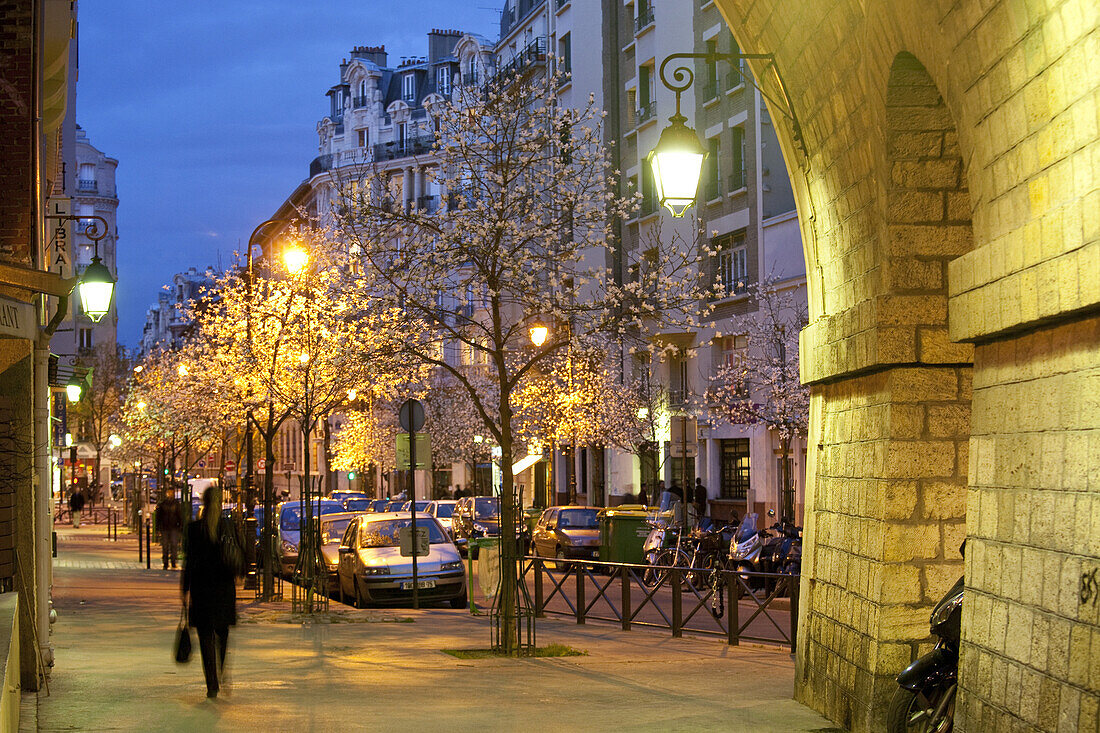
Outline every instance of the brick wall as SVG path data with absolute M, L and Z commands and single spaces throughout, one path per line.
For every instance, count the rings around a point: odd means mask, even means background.
M 30 247 L 33 240 L 33 197 L 31 185 L 34 179 L 32 163 L 33 121 L 35 112 L 32 94 L 34 73 L 32 51 L 31 1 L 27 0 L 0 0 L 0 121 L 0 237 L 0 259 L 30 263 Z

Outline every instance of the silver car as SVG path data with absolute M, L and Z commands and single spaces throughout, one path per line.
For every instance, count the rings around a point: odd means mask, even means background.
M 350 599 L 359 607 L 376 604 L 405 604 L 412 599 L 412 558 L 400 555 L 400 530 L 411 526 L 412 518 L 408 512 L 388 512 L 359 515 L 350 522 L 338 546 L 338 592 L 342 601 Z M 466 587 L 462 562 L 457 549 L 439 523 L 429 515 L 417 515 L 417 527 L 427 528 L 429 541 L 429 554 L 418 557 L 418 595 L 421 602 L 449 602 L 452 608 L 463 608 L 466 603 Z
M 426 513 L 434 517 L 447 531 L 450 536 L 452 528 L 451 518 L 458 500 L 441 500 L 433 500 L 426 509 Z

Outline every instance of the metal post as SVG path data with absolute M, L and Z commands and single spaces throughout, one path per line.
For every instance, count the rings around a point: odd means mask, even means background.
M 142 529 L 139 517 L 139 522 L 137 530 L 138 545 L 139 553 L 139 565 L 144 559 L 144 548 L 142 534 Z
M 541 558 L 536 557 L 533 562 L 535 573 L 535 584 L 534 588 L 535 604 L 535 615 L 540 618 L 545 616 L 544 607 L 543 572 L 543 563 Z
M 630 568 L 626 565 L 620 566 L 621 594 L 622 620 L 621 626 L 624 631 L 630 631 L 631 607 L 631 593 Z
M 723 571 L 725 576 L 726 584 L 728 613 L 727 620 L 728 627 L 727 631 L 728 643 L 735 646 L 739 645 L 739 611 L 740 583 L 738 575 Z
M 797 633 L 799 609 L 800 576 L 791 575 L 786 579 L 789 585 L 790 603 L 789 619 L 790 627 L 790 646 L 792 655 L 796 651 Z
M 582 564 L 578 562 L 573 564 L 576 580 L 576 607 L 577 625 L 585 625 L 585 610 L 586 606 L 584 576 Z
M 147 517 L 146 522 L 146 551 L 145 553 L 146 569 L 151 569 L 151 549 L 152 529 L 151 522 Z
M 671 583 L 672 593 L 672 636 L 678 638 L 682 637 L 682 601 L 681 570 L 677 567 L 673 567 L 669 572 L 668 577 Z
M 415 482 L 416 460 L 416 436 L 415 423 L 410 414 L 409 431 L 410 479 L 412 555 L 413 609 L 419 609 L 418 581 L 418 544 L 416 514 L 416 489 Z

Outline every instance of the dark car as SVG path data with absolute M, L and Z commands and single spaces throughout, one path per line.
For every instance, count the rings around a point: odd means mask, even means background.
M 389 499 L 377 499 L 370 502 L 370 507 L 369 511 L 378 512 L 382 512 L 389 503 Z
M 409 513 L 363 513 L 351 521 L 338 546 L 339 562 L 337 573 L 338 592 L 341 600 L 350 599 L 359 607 L 378 604 L 403 604 L 412 600 L 412 557 L 401 556 L 400 535 L 402 529 L 410 527 L 412 519 Z M 428 529 L 429 554 L 417 558 L 418 599 L 423 602 L 449 602 L 452 608 L 463 608 L 466 603 L 466 588 L 462 562 L 457 550 L 441 526 L 432 517 L 425 515 L 416 519 L 418 528 Z
M 554 557 L 560 559 L 598 559 L 600 542 L 598 518 L 598 509 L 591 507 L 559 506 L 546 509 L 534 527 L 532 534 L 532 549 L 534 554 L 546 557 Z
M 482 496 L 480 497 L 462 497 L 455 507 L 451 520 L 452 537 L 459 550 L 465 553 L 470 539 L 486 537 L 500 537 L 500 509 L 499 498 L 495 497 Z
M 377 511 L 386 512 L 393 512 L 400 511 L 401 507 L 406 501 L 405 499 L 390 499 L 384 508 Z
M 338 490 L 333 492 L 328 498 L 342 503 L 351 498 L 360 499 L 370 499 L 367 495 L 361 492 L 355 491 Z
M 342 503 L 346 511 L 353 512 L 372 511 L 373 501 L 366 497 L 361 497 L 351 496 L 343 499 Z

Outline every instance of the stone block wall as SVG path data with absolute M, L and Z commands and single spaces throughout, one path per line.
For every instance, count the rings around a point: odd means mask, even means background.
M 1100 318 L 1090 318 L 979 347 L 976 352 L 968 516 L 978 518 L 970 526 L 966 560 L 967 594 L 964 606 L 964 643 L 961 666 L 964 731 L 1027 730 L 1100 731 L 1100 427 Z
M 852 730 L 880 730 L 884 722 L 885 707 L 896 686 L 892 678 L 927 646 L 929 610 L 963 571 L 958 549 L 964 537 L 971 379 L 969 367 L 897 368 L 823 386 L 824 410 L 814 493 L 812 566 L 804 560 L 806 611 L 802 636 L 807 639 L 800 666 L 799 698 Z

